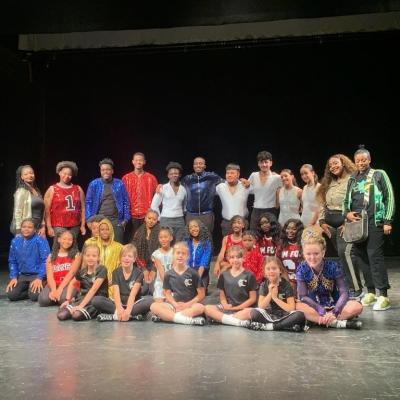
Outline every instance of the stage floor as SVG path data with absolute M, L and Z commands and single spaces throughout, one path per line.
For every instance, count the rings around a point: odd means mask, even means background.
M 0 272 L 0 399 L 7 399 L 160 399 L 165 400 L 174 399 L 324 399 L 400 399 L 400 258 L 387 259 L 392 288 L 389 292 L 393 307 L 385 312 L 375 312 L 366 308 L 361 316 L 364 326 L 361 331 L 341 329 L 312 328 L 307 333 L 255 332 L 240 328 L 213 325 L 201 327 L 149 322 L 108 323 L 88 322 L 59 322 L 56 317 L 56 308 L 42 308 L 28 301 L 10 303 L 3 292 L 8 277 L 5 272 Z

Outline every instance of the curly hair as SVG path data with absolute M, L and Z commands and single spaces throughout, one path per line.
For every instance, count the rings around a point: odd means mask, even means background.
M 321 184 L 316 194 L 316 198 L 320 204 L 325 205 L 326 203 L 326 194 L 330 185 L 333 180 L 337 180 L 337 178 L 330 170 L 329 161 L 333 158 L 340 159 L 343 166 L 343 170 L 344 170 L 346 174 L 350 174 L 356 171 L 356 165 L 352 162 L 350 158 L 342 154 L 336 154 L 331 156 L 330 156 L 326 163 L 324 174 L 321 181 Z
M 262 219 L 267 219 L 270 224 L 270 229 L 268 233 L 268 235 L 272 237 L 273 242 L 277 244 L 280 240 L 281 231 L 281 227 L 274 214 L 266 212 L 261 215 L 258 222 L 258 226 L 257 233 L 259 238 L 263 237 L 265 233 L 261 230 L 261 223 L 260 223 Z
M 58 255 L 60 248 L 60 244 L 58 240 L 65 232 L 69 232 L 73 239 L 72 245 L 71 246 L 68 250 L 68 257 L 72 258 L 76 257 L 74 256 L 79 253 L 79 251 L 76 238 L 75 237 L 72 233 L 72 232 L 67 229 L 63 229 L 59 231 L 54 239 L 50 258 L 52 260 L 50 261 L 55 261 L 58 256 Z
M 72 176 L 77 176 L 78 174 L 78 168 L 76 163 L 72 161 L 60 161 L 56 166 L 56 171 L 57 175 L 63 168 L 68 168 L 71 170 Z
M 290 218 L 285 223 L 282 228 L 281 235 L 281 244 L 284 248 L 285 247 L 289 245 L 289 241 L 287 236 L 286 231 L 287 228 L 290 223 L 294 223 L 295 225 L 296 231 L 296 235 L 295 239 L 296 243 L 300 245 L 301 243 L 301 239 L 304 228 L 304 226 L 300 219 Z
M 194 221 L 198 224 L 199 228 L 199 234 L 198 239 L 201 243 L 202 242 L 208 241 L 212 243 L 212 236 L 209 231 L 208 229 L 201 220 L 197 219 L 192 219 L 192 220 L 188 222 L 185 228 L 184 234 L 183 236 L 183 240 L 186 241 L 190 240 L 192 238 L 190 234 L 189 228 L 190 222 Z

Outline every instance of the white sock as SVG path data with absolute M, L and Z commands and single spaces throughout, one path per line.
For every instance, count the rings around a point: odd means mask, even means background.
M 328 325 L 331 327 L 338 328 L 338 329 L 342 328 L 346 328 L 346 326 L 347 320 L 339 320 L 335 319 Z
M 113 320 L 118 321 L 118 316 L 116 311 L 113 315 Z
M 274 330 L 274 326 L 273 323 L 267 323 L 263 324 L 265 327 L 265 329 L 263 330 L 272 331 Z
M 188 325 L 192 323 L 192 318 L 184 315 L 180 312 L 176 312 L 178 313 L 175 313 L 173 320 L 175 323 L 184 324 Z
M 230 315 L 223 314 L 221 322 L 222 322 L 222 324 L 234 326 L 243 326 L 242 323 L 246 321 L 243 321 Z

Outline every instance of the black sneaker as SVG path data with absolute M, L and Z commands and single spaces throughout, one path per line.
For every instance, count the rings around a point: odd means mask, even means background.
M 192 320 L 191 325 L 197 325 L 201 326 L 205 325 L 205 318 L 203 317 L 193 317 Z
M 131 320 L 139 321 L 143 321 L 144 319 L 143 315 L 142 314 L 138 314 L 138 315 L 133 316 L 132 315 Z
M 350 319 L 352 320 L 347 320 L 346 324 L 346 328 L 349 329 L 355 329 L 360 330 L 362 327 L 362 321 L 354 319 Z
M 265 324 L 264 324 L 257 322 L 251 322 L 247 327 L 248 329 L 255 330 L 265 330 Z
M 349 299 L 352 300 L 360 300 L 363 294 L 363 292 L 360 288 L 359 290 L 350 289 L 349 292 Z
M 158 316 L 154 314 L 151 316 L 151 321 L 157 323 L 155 322 L 160 322 L 161 320 L 162 319 Z
M 102 322 L 108 321 L 112 321 L 114 320 L 113 317 L 114 317 L 113 314 L 110 314 L 102 313 L 97 316 L 97 321 Z
M 293 325 L 292 330 L 295 332 L 300 332 L 304 331 L 304 327 L 298 324 L 294 324 L 296 325 Z

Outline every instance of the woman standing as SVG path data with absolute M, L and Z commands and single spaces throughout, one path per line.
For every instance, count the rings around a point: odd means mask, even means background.
M 59 182 L 49 187 L 44 196 L 46 215 L 46 223 L 49 237 L 53 237 L 63 228 L 70 230 L 76 238 L 80 231 L 83 236 L 86 233 L 85 222 L 85 196 L 81 187 L 72 183 L 71 179 L 78 174 L 78 168 L 75 162 L 69 161 L 60 161 L 56 167 L 56 172 L 59 176 Z
M 352 244 L 347 244 L 342 237 L 343 233 L 344 220 L 343 211 L 343 204 L 349 179 L 351 174 L 356 171 L 356 166 L 348 157 L 342 154 L 335 154 L 329 158 L 326 164 L 324 175 L 321 182 L 321 185 L 317 191 L 317 199 L 322 206 L 319 223 L 324 232 L 331 241 L 337 252 L 342 266 L 345 273 L 346 280 L 350 290 L 350 297 L 357 297 L 361 295 L 362 291 L 362 285 L 359 270 L 352 262 L 351 257 Z
M 35 229 L 41 237 L 45 237 L 44 208 L 44 202 L 41 193 L 36 184 L 34 170 L 30 165 L 22 165 L 17 168 L 16 173 L 16 190 L 14 194 L 14 198 L 13 217 L 10 228 L 11 233 L 15 234 L 19 234 L 21 230 L 21 224 L 24 219 L 30 218 L 33 220 Z

